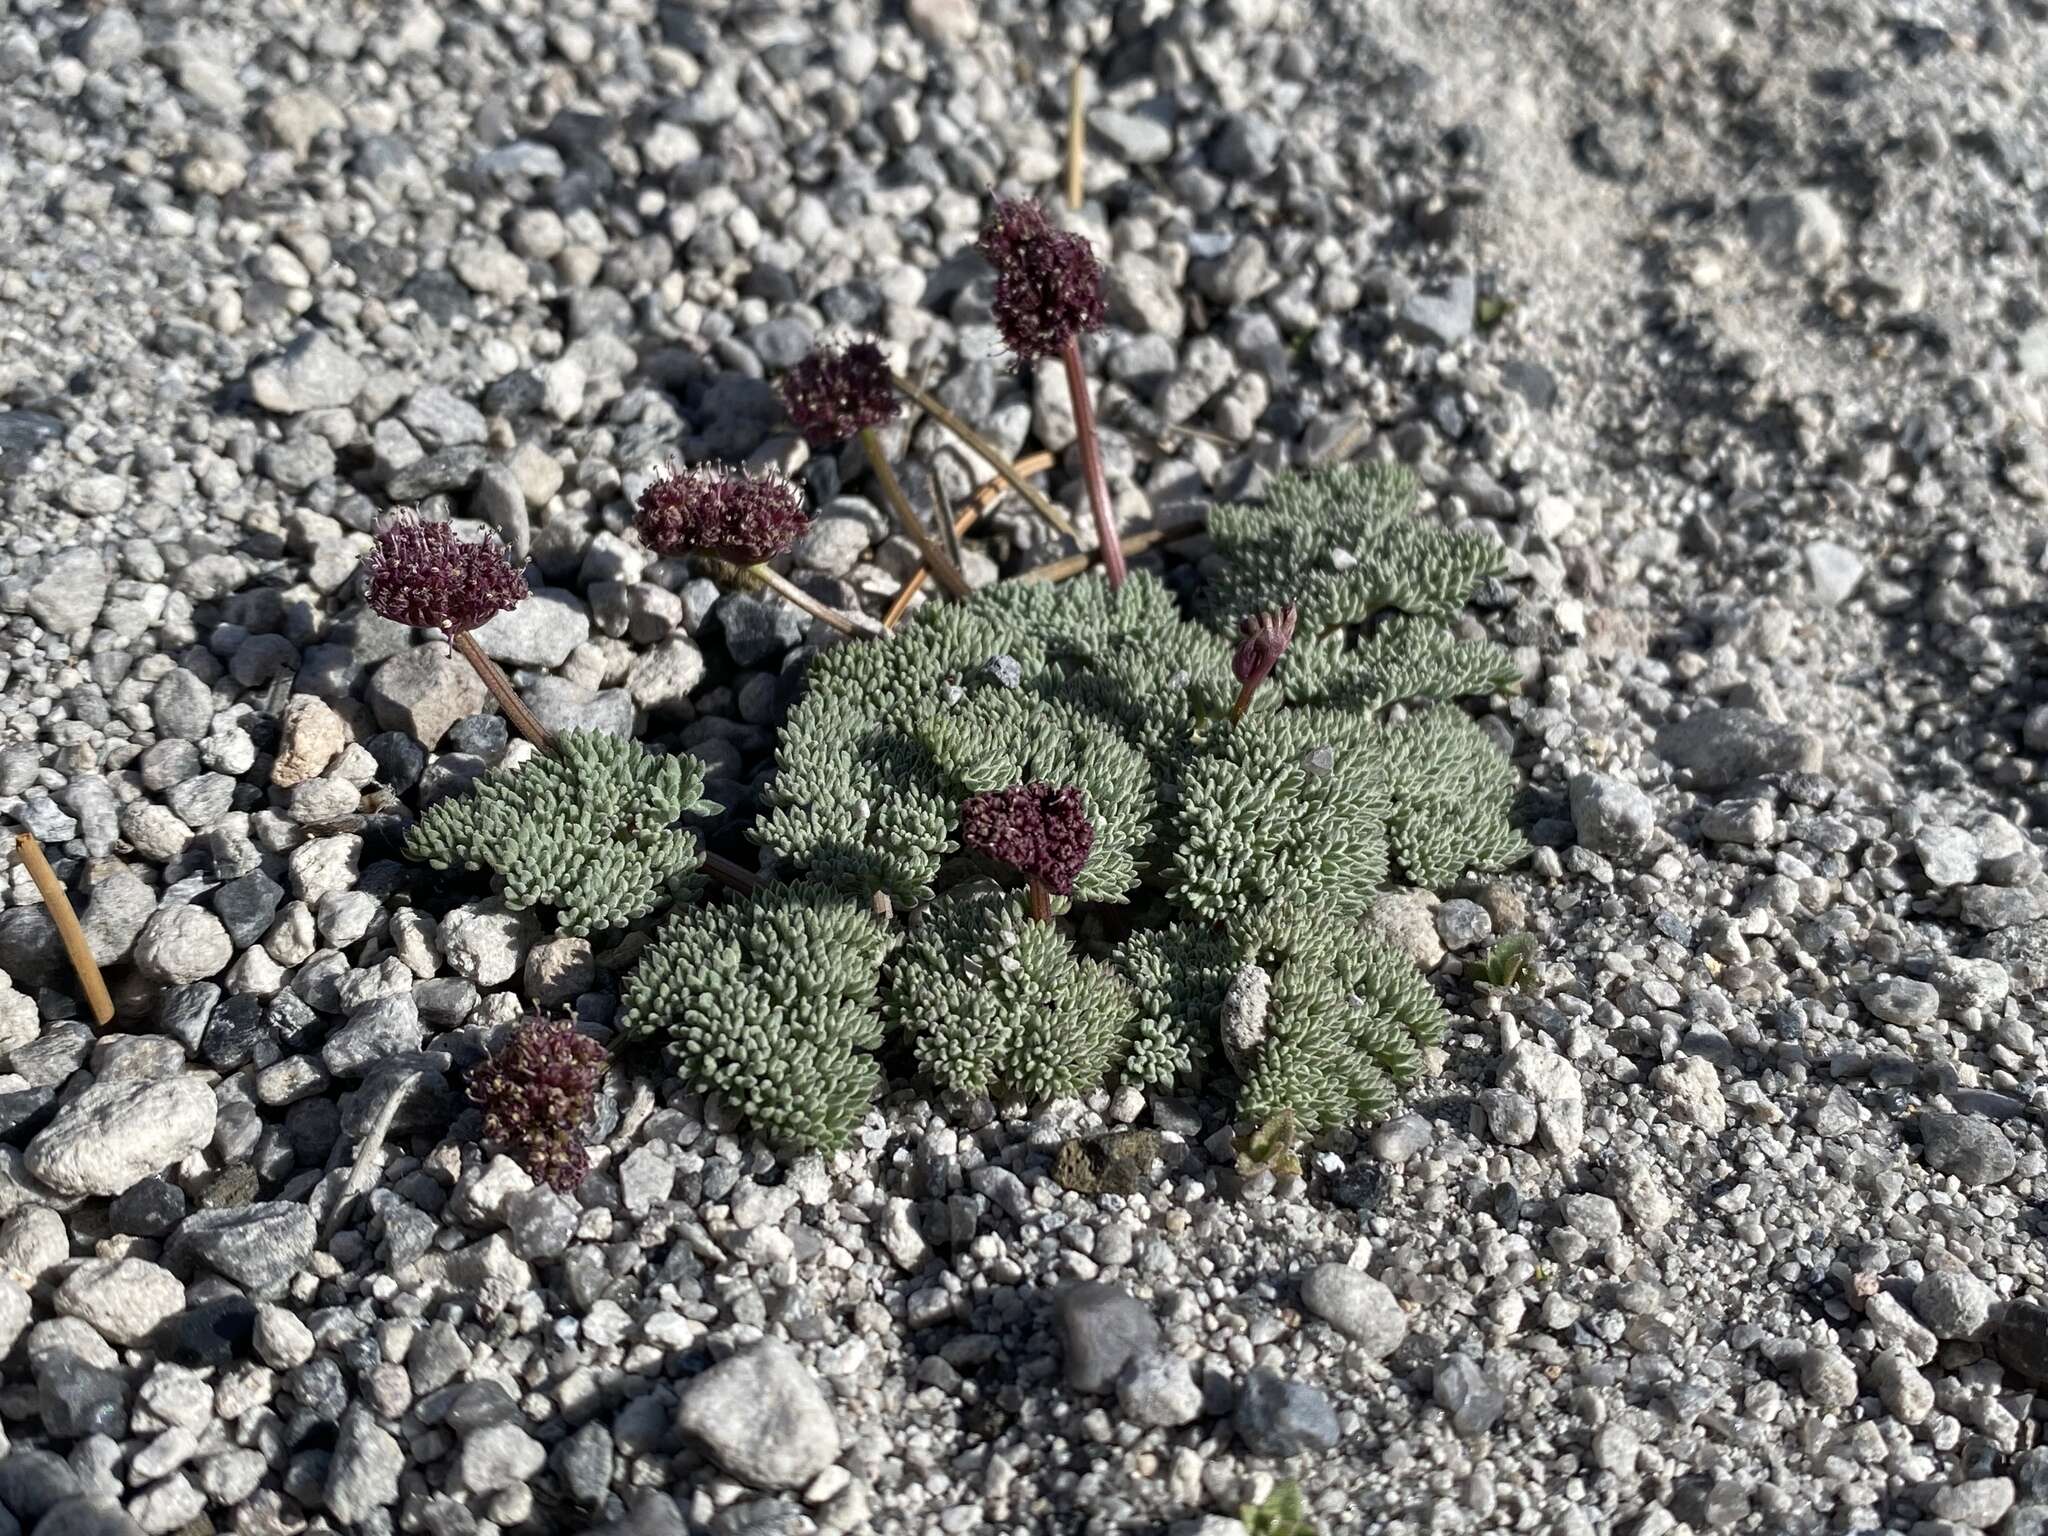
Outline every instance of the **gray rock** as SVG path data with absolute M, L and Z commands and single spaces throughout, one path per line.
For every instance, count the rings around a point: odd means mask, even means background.
M 346 407 L 353 402 L 368 380 L 367 370 L 324 331 L 313 330 L 298 336 L 281 354 L 257 366 L 249 375 L 250 396 L 264 409 L 281 414 L 298 414 L 315 410 Z
M 1546 1146 L 1563 1156 L 1574 1156 L 1583 1142 L 1585 1129 L 1584 1090 L 1576 1068 L 1568 1059 L 1533 1041 L 1524 1041 L 1511 1049 L 1504 1060 L 1499 1079 L 1500 1088 L 1526 1097 L 1536 1108 L 1540 1133 Z
M 51 1451 L 19 1445 L 0 1458 L 0 1506 L 20 1520 L 26 1530 L 59 1503 L 78 1494 L 80 1490 L 77 1476 L 66 1462 Z
M 810 327 L 792 317 L 781 317 L 750 328 L 743 340 L 772 374 L 791 369 L 812 350 L 814 339 Z
M 980 26 L 979 8 L 970 0 L 906 0 L 905 17 L 917 35 L 930 43 L 940 45 L 957 45 L 971 42 L 978 34 Z
M 1410 1111 L 1391 1117 L 1373 1129 L 1368 1142 L 1374 1157 L 1385 1163 L 1397 1166 L 1406 1162 L 1426 1149 L 1432 1141 L 1432 1131 L 1429 1121 Z
M 1208 160 L 1217 173 L 1231 178 L 1257 180 L 1269 174 L 1278 162 L 1285 140 L 1283 130 L 1265 118 L 1244 112 L 1232 112 L 1225 115 L 1206 148 Z
M 1478 1362 L 1463 1354 L 1451 1354 L 1438 1364 L 1434 1375 L 1433 1396 L 1437 1404 L 1450 1414 L 1453 1427 L 1459 1435 L 1469 1437 L 1485 1433 L 1497 1423 L 1505 1410 L 1505 1394 Z
M 531 912 L 514 912 L 498 901 L 492 900 L 454 908 L 440 923 L 441 949 L 451 971 L 481 987 L 500 986 L 519 972 L 526 948 L 538 937 L 539 923 Z
M 151 692 L 150 707 L 155 727 L 160 735 L 195 741 L 203 740 L 210 732 L 214 714 L 214 697 L 208 685 L 193 673 L 181 667 L 166 673 Z
M 1089 130 L 1119 159 L 1136 166 L 1155 164 L 1171 156 L 1175 137 L 1170 123 L 1151 113 L 1129 112 L 1104 107 L 1088 112 Z
M 1401 304 L 1396 319 L 1401 334 L 1420 344 L 1442 348 L 1454 347 L 1469 337 L 1473 331 L 1476 303 L 1476 283 L 1470 274 L 1455 274 L 1438 287 L 1414 292 Z
M 422 1029 L 419 1009 L 411 993 L 406 993 L 372 1000 L 354 1011 L 344 1026 L 331 1035 L 321 1048 L 321 1059 L 327 1070 L 341 1077 L 357 1077 L 389 1055 L 421 1048 Z
M 1203 1394 L 1184 1357 L 1156 1350 L 1133 1357 L 1118 1375 L 1116 1389 L 1120 1411 L 1128 1422 L 1155 1427 L 1176 1427 L 1194 1422 L 1202 1414 Z
M 105 968 L 126 962 L 147 922 L 156 911 L 157 893 L 134 875 L 121 870 L 97 882 L 79 921 L 95 961 Z
M 1938 989 L 1928 983 L 1897 976 L 1882 978 L 1864 985 L 1860 993 L 1864 1005 L 1877 1017 L 1891 1023 L 1909 1027 L 1928 1023 L 1936 1017 L 1940 1001 Z
M 234 948 L 224 924 L 211 912 L 193 905 L 159 908 L 145 921 L 133 943 L 134 963 L 144 977 L 169 985 L 184 985 L 211 977 L 227 967 L 234 957 Z
M 590 1422 L 559 1444 L 552 1457 L 556 1472 L 572 1498 L 583 1508 L 593 1508 L 602 1504 L 609 1490 L 614 1462 L 614 1443 L 609 1429 L 602 1422 Z
M 678 636 L 656 644 L 636 657 L 627 675 L 626 690 L 634 704 L 650 712 L 682 710 L 705 675 L 705 663 L 701 651 L 688 639 Z
M 491 462 L 485 448 L 472 444 L 463 444 L 437 450 L 399 468 L 391 475 L 386 488 L 389 496 L 398 501 L 415 501 L 430 495 L 465 491 L 478 479 Z
M 211 1142 L 217 1111 L 212 1090 L 199 1078 L 183 1074 L 161 1081 L 123 1080 L 95 1083 L 61 1105 L 54 1120 L 31 1140 L 24 1155 L 28 1172 L 51 1189 L 65 1195 L 117 1196 L 140 1180 L 175 1163 Z
M 2000 1476 L 1974 1478 L 1937 1488 L 1927 1503 L 1927 1512 L 1937 1520 L 1973 1530 L 1989 1530 L 2003 1520 L 2015 1503 L 2016 1491 L 2012 1478 Z
M 71 35 L 66 45 L 91 70 L 106 71 L 128 63 L 142 55 L 145 43 L 141 30 L 130 11 L 124 7 L 114 6 L 100 11 Z
M 1809 732 L 1771 720 L 1749 709 L 1732 708 L 1706 708 L 1660 729 L 1656 743 L 1658 753 L 1674 766 L 1691 773 L 1696 784 L 1705 789 L 1721 789 L 1768 774 L 1821 772 L 1825 755 L 1821 740 Z
M 476 407 L 438 386 L 431 386 L 414 394 L 401 413 L 400 419 L 422 446 L 429 451 L 457 445 L 485 442 L 487 428 L 484 416 Z
M 405 731 L 431 751 L 455 721 L 482 710 L 488 697 L 485 686 L 468 664 L 442 644 L 429 643 L 414 648 L 381 664 L 372 677 L 367 697 L 381 729 Z
M 1380 1280 L 1343 1264 L 1325 1263 L 1311 1270 L 1302 1281 L 1303 1306 L 1363 1348 L 1371 1359 L 1383 1359 L 1397 1348 L 1407 1334 L 1407 1319 L 1394 1295 Z
M 839 1458 L 840 1432 L 831 1408 L 811 1374 L 787 1347 L 772 1339 L 762 1341 L 712 1367 L 684 1384 L 676 1418 L 679 1429 L 699 1444 L 728 1473 L 756 1487 L 774 1489 L 800 1488 Z
M 1104 297 L 1112 320 L 1142 336 L 1152 335 L 1176 342 L 1183 334 L 1186 322 L 1183 300 L 1168 271 L 1149 256 L 1139 252 L 1128 252 L 1118 255 L 1110 267 Z M 1069 413 L 1067 439 L 1072 438 L 1071 417 Z
M 190 1215 L 167 1244 L 166 1255 L 173 1263 L 188 1261 L 200 1262 L 262 1300 L 276 1297 L 311 1256 L 317 1236 L 313 1215 L 303 1204 L 273 1200 L 232 1208 L 201 1210 Z
M 347 1528 L 360 1528 L 378 1512 L 396 1504 L 405 1457 L 397 1439 L 379 1425 L 367 1407 L 360 1405 L 350 1408 L 342 1418 L 327 1473 L 323 1500 L 328 1511 Z
M 1968 1188 L 2003 1183 L 2017 1168 L 2017 1155 L 2008 1137 L 1992 1122 L 1979 1116 L 1926 1111 L 1917 1118 L 1922 1140 L 1922 1161 L 1932 1170 L 1953 1175 Z
M 90 1259 L 74 1269 L 54 1296 L 59 1313 L 84 1320 L 112 1344 L 130 1346 L 143 1344 L 164 1320 L 185 1307 L 185 1287 L 166 1268 L 134 1257 L 119 1259 Z
M 83 1496 L 65 1500 L 52 1507 L 34 1526 L 33 1536 L 145 1536 L 144 1528 L 117 1504 L 98 1496 Z
M 1997 1355 L 2007 1368 L 2036 1387 L 2048 1386 L 2048 1306 L 2030 1297 L 2011 1301 L 1996 1325 L 1994 1339 Z
M 1981 854 L 1977 839 L 1968 829 L 1951 826 L 1927 826 L 1913 835 L 1913 849 L 1930 884 L 1939 888 L 1971 885 L 1978 880 L 1981 864 Z
M 823 516 L 816 519 L 792 549 L 792 559 L 797 566 L 831 575 L 844 575 L 859 563 L 872 541 L 871 530 L 864 519 L 844 516 Z
M 545 1450 L 521 1425 L 511 1422 L 497 1422 L 477 1427 L 464 1435 L 455 1459 L 455 1485 L 473 1494 L 488 1494 L 525 1482 L 537 1475 L 546 1462 Z
M 1747 216 L 1748 237 L 1767 260 L 1782 268 L 1815 274 L 1834 263 L 1843 253 L 1847 238 L 1841 219 L 1822 190 L 1811 188 L 1751 199 Z
M 1804 548 L 1805 561 L 1816 599 L 1824 606 L 1833 608 L 1848 600 L 1862 581 L 1866 567 L 1862 557 L 1846 546 L 1831 540 L 1812 540 Z
M 1282 1457 L 1334 1449 L 1342 1435 L 1337 1415 L 1324 1393 L 1307 1383 L 1288 1379 L 1269 1371 L 1257 1370 L 1247 1378 L 1239 1394 L 1234 1417 L 1235 1428 L 1248 1449 L 1257 1456 Z
M 542 676 L 523 690 L 524 700 L 537 719 L 551 731 L 585 730 L 605 732 L 625 738 L 634 735 L 634 700 L 626 689 L 591 690 L 561 677 Z
M 1995 1296 L 1990 1287 L 1969 1273 L 1955 1270 L 1936 1270 L 1926 1275 L 1913 1290 L 1912 1303 L 1915 1312 L 1933 1335 L 1942 1341 L 1977 1338 L 1988 1323 Z
M 28 613 L 47 631 L 65 636 L 90 627 L 101 613 L 109 588 L 110 575 L 98 551 L 88 546 L 72 546 L 52 556 L 27 592 Z
M 1638 787 L 1600 773 L 1584 772 L 1572 776 L 1569 788 L 1571 813 L 1580 844 L 1610 858 L 1634 859 L 1646 851 L 1657 827 L 1655 803 Z
M 1156 1350 L 1160 1337 L 1159 1327 L 1149 1308 L 1120 1287 L 1100 1282 L 1083 1282 L 1065 1288 L 1054 1302 L 1054 1323 L 1064 1351 L 1066 1383 L 1076 1391 L 1103 1394 L 1112 1390 L 1120 1373 L 1132 1358 Z
M 591 623 L 580 598 L 570 591 L 541 587 L 512 609 L 499 613 L 474 632 L 474 637 L 488 657 L 511 666 L 551 670 L 562 665 L 573 650 L 590 638 Z
M 755 666 L 779 656 L 802 641 L 810 621 L 794 607 L 773 595 L 734 592 L 725 594 L 716 604 L 716 615 L 723 631 L 726 646 L 734 661 L 742 666 Z

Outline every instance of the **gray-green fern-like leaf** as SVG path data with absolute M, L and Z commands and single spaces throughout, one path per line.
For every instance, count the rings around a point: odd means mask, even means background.
M 1240 1050 L 1239 1116 L 1257 1123 L 1290 1111 L 1302 1132 L 1311 1135 L 1328 1126 L 1369 1122 L 1383 1117 L 1421 1070 L 1423 1048 L 1442 1041 L 1449 1018 L 1427 982 L 1381 935 L 1353 924 L 1334 924 L 1310 918 L 1281 926 L 1256 947 L 1253 954 L 1270 978 L 1258 1043 Z
M 539 905 L 554 909 L 562 933 L 582 935 L 624 925 L 695 890 L 702 855 L 695 834 L 675 825 L 685 813 L 716 810 L 701 798 L 707 770 L 688 755 L 657 754 L 608 733 L 570 730 L 559 737 L 559 756 L 537 754 L 515 768 L 491 772 L 470 790 L 430 809 L 407 834 L 407 853 L 438 868 L 489 869 L 500 878 L 506 904 L 518 910 Z
M 1411 516 L 1419 487 L 1411 472 L 1399 465 L 1373 464 L 1331 468 L 1275 481 L 1261 501 L 1213 509 L 1208 524 L 1221 568 L 1201 597 L 1203 612 L 1218 626 L 1233 626 L 1245 615 L 1295 603 L 1299 611 L 1299 633 L 1316 636 L 1337 627 L 1362 624 L 1386 610 L 1441 619 L 1461 610 L 1481 583 L 1505 575 L 1505 551 L 1498 540 L 1483 534 L 1450 533 Z
M 1058 925 L 1029 920 L 1014 895 L 978 885 L 954 892 L 925 910 L 891 965 L 884 1007 L 891 1025 L 909 1040 L 921 1071 L 942 1087 L 964 1092 L 1038 1100 L 1081 1093 L 1100 1084 L 1124 1057 L 1137 1011 L 1129 988 L 1105 965 L 1078 957 Z
M 1384 757 L 1393 804 L 1387 827 L 1395 856 L 1412 884 L 1434 887 L 1450 883 L 1468 871 L 1501 869 L 1526 855 L 1528 844 L 1510 820 L 1516 782 L 1513 766 L 1476 723 L 1455 708 L 1437 705 L 1386 731 Z
M 663 1041 L 680 1079 L 701 1092 L 717 1092 L 762 1135 L 777 1143 L 823 1151 L 841 1147 L 874 1096 L 881 1075 L 871 1052 L 881 1043 L 882 1023 L 875 1006 L 880 965 L 889 942 L 887 930 L 869 911 L 827 891 L 769 887 L 742 904 L 682 909 L 671 916 L 631 974 L 622 993 L 620 1023 L 624 1036 Z

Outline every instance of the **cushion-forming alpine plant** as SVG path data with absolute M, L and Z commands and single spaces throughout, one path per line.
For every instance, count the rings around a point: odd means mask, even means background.
M 1517 673 L 1501 648 L 1452 627 L 1474 591 L 1504 574 L 1500 543 L 1416 518 L 1413 476 L 1383 464 L 1276 477 L 1258 499 L 1210 513 L 1212 545 L 1190 608 L 1153 574 L 1125 570 L 1095 447 L 1078 340 L 1102 322 L 1101 271 L 1083 239 L 1054 229 L 1036 205 L 998 201 L 977 243 L 995 271 L 997 323 L 1018 359 L 1065 359 L 1102 569 L 1066 582 L 1010 582 L 921 608 L 894 634 L 825 606 L 774 568 L 809 522 L 800 490 L 783 476 L 712 465 L 663 472 L 636 499 L 640 539 L 734 584 L 768 586 L 854 640 L 812 654 L 749 835 L 761 850 L 761 875 L 705 860 L 745 897 L 700 903 L 699 846 L 675 822 L 701 805 L 702 765 L 576 734 L 423 817 L 409 845 L 420 857 L 493 869 L 510 905 L 545 907 L 568 932 L 615 930 L 668 911 L 621 988 L 620 1035 L 661 1040 L 684 1082 L 724 1099 L 774 1142 L 827 1149 L 845 1142 L 896 1059 L 937 1089 L 1016 1100 L 1079 1093 L 1112 1080 L 1163 1087 L 1230 1082 L 1240 1116 L 1303 1135 L 1384 1115 L 1442 1037 L 1447 1016 L 1430 985 L 1365 916 L 1389 880 L 1432 887 L 1516 860 L 1526 848 L 1510 822 L 1513 766 L 1455 699 L 1510 687 Z M 891 372 L 878 346 L 858 342 L 817 351 L 783 381 L 790 418 L 815 442 L 861 439 L 878 484 L 935 571 L 945 553 L 909 512 L 874 433 L 920 393 Z M 480 604 L 511 595 L 494 571 L 475 599 L 405 609 L 462 641 Z
M 1411 570 L 1327 587 L 1315 582 L 1336 547 L 1319 538 L 1284 544 L 1264 517 L 1215 518 L 1218 568 L 1249 558 L 1257 570 L 1238 584 L 1258 605 L 1245 621 L 1195 620 L 1157 577 L 1135 572 L 1116 590 L 1099 572 L 1064 584 L 1006 582 L 963 603 L 930 605 L 893 637 L 818 652 L 782 731 L 755 838 L 779 887 L 757 898 L 758 921 L 718 907 L 677 908 L 641 962 L 661 983 L 629 981 L 619 1022 L 628 1034 L 688 1039 L 673 1057 L 686 1082 L 707 1091 L 744 1083 L 746 1111 L 763 1129 L 843 1124 L 847 1060 L 826 1071 L 825 1043 L 850 1058 L 899 1047 L 922 1078 L 941 1089 L 1018 1101 L 1076 1093 L 1113 1079 L 1158 1086 L 1232 1081 L 1240 1114 L 1307 1134 L 1384 1115 L 1445 1033 L 1446 1015 L 1431 986 L 1387 939 L 1361 924 L 1388 879 L 1433 886 L 1517 859 L 1526 849 L 1510 820 L 1514 769 L 1454 697 L 1508 686 L 1516 673 L 1500 648 L 1450 633 L 1451 585 L 1470 590 L 1503 572 L 1499 544 L 1413 519 L 1415 483 L 1405 470 L 1376 465 L 1280 479 L 1273 495 L 1319 526 L 1392 533 Z M 769 953 L 788 894 L 881 934 L 872 971 L 832 980 L 829 1027 L 808 1025 L 801 955 L 779 968 Z M 802 1065 L 783 1063 L 773 1028 L 712 1029 L 684 979 L 734 922 L 751 922 L 746 986 L 781 1002 L 783 1026 L 807 1041 Z M 878 997 L 881 1026 L 847 1026 L 847 997 Z M 1317 591 L 1315 608 L 1273 600 L 1287 588 Z

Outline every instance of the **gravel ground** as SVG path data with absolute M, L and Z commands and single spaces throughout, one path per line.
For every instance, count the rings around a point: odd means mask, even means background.
M 1296 1477 L 1325 1531 L 2048 1532 L 2048 1295 L 2041 755 L 2048 752 L 2048 317 L 2042 0 L 1791 3 L 1077 3 L 413 7 L 24 5 L 0 19 L 0 809 L 35 830 L 78 898 L 121 1018 L 91 1031 L 25 868 L 0 885 L 0 1532 L 1239 1532 L 1238 1505 Z M 1526 775 L 1530 864 L 1445 899 L 1397 892 L 1384 911 L 1461 1016 L 1438 1075 L 1397 1120 L 1317 1145 L 1299 1182 L 1237 1176 L 1221 1105 L 1106 1095 L 1017 1118 L 895 1094 L 839 1158 L 782 1164 L 657 1074 L 612 1073 L 593 1177 L 561 1197 L 480 1147 L 459 1079 L 540 992 L 602 1031 L 614 1004 L 602 959 L 396 857 L 403 819 L 495 762 L 507 735 L 444 644 L 368 615 L 353 576 L 379 511 L 420 501 L 496 528 L 550 588 L 488 639 L 549 723 L 605 725 L 705 757 L 730 853 L 811 639 L 788 610 L 717 588 L 625 539 L 629 493 L 668 458 L 741 457 L 804 477 L 822 513 L 792 573 L 827 599 L 879 611 L 911 564 L 856 458 L 815 458 L 783 427 L 769 381 L 822 334 L 868 330 L 1008 450 L 1057 453 L 1050 491 L 1084 506 L 1060 381 L 1004 368 L 971 238 L 987 186 L 1056 195 L 1070 61 L 1087 57 L 1092 107 L 1084 229 L 1112 264 L 1112 327 L 1091 345 L 1109 472 L 1127 528 L 1183 520 L 1280 467 L 1356 452 L 1412 462 L 1445 514 L 1494 528 L 1512 553 L 1513 601 L 1485 616 L 1528 672 L 1499 710 Z M 1066 1137 L 1134 1122 L 1162 1136 L 1136 1196 L 1074 1194 L 1051 1177 Z M 1064 555 L 1029 513 L 1002 509 L 966 545 L 977 582 Z M 961 498 L 985 473 L 926 422 L 896 449 Z M 1538 940 L 1524 986 L 1484 991 L 1471 976 L 1497 934 Z M 394 1091 L 381 1182 L 353 1203 L 340 1186 Z

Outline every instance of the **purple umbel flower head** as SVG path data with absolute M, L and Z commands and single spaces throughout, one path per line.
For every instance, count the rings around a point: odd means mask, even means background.
M 900 409 L 884 353 L 873 341 L 858 341 L 839 347 L 819 346 L 785 375 L 780 390 L 791 421 L 812 444 L 820 446 L 852 438 L 862 430 L 887 423 L 896 417 Z
M 367 561 L 366 598 L 373 610 L 389 620 L 416 627 L 440 629 L 451 637 L 474 630 L 500 612 L 513 608 L 529 594 L 523 577 L 494 537 L 465 543 L 446 522 L 425 522 L 410 512 L 399 512 L 386 519 L 377 531 Z
M 1288 604 L 1277 611 L 1250 615 L 1240 623 L 1240 640 L 1232 659 L 1232 672 L 1242 686 L 1231 716 L 1239 720 L 1248 710 L 1256 690 L 1270 675 L 1288 648 L 1295 632 L 1297 613 L 1296 605 Z
M 1057 355 L 1074 336 L 1101 328 L 1106 318 L 1103 271 L 1085 237 L 1054 229 L 1037 203 L 998 198 L 976 244 L 996 272 L 993 313 L 1006 345 L 1017 358 L 1028 361 Z
M 469 1072 L 469 1097 L 484 1110 L 484 1135 L 506 1145 L 528 1173 L 558 1190 L 574 1189 L 590 1171 L 581 1132 L 593 1117 L 596 1091 L 606 1065 L 605 1049 L 595 1040 L 577 1032 L 567 1020 L 536 1017 L 518 1026 L 509 1044 Z
M 1082 792 L 1078 787 L 1031 783 L 976 794 L 963 803 L 960 813 L 961 840 L 966 849 L 1011 866 L 1056 895 L 1072 895 L 1075 879 L 1086 864 L 1095 834 L 1085 812 Z
M 700 554 L 744 565 L 759 564 L 787 550 L 811 525 L 801 491 L 791 480 L 772 470 L 753 475 L 729 465 L 707 465 L 664 473 L 640 494 L 634 522 L 643 541 L 660 555 Z
M 1269 676 L 1290 645 L 1296 628 L 1297 610 L 1292 603 L 1276 611 L 1251 615 L 1242 621 L 1239 629 L 1240 641 L 1233 655 L 1232 671 L 1239 682 L 1255 686 Z

